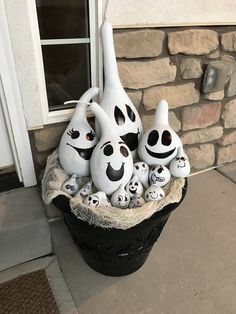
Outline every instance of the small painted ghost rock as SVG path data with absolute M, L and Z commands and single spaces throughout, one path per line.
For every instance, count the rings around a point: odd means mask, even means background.
M 118 189 L 118 190 L 113 193 L 111 197 L 111 202 L 112 206 L 117 207 L 122 209 L 126 209 L 129 205 L 130 201 L 130 195 L 126 192 L 123 183 Z
M 183 178 L 187 177 L 190 173 L 190 166 L 188 158 L 184 151 L 182 147 L 181 146 L 178 150 L 177 156 L 171 161 L 170 167 L 170 171 L 173 176 Z
M 142 207 L 145 203 L 144 199 L 142 197 L 135 195 L 131 200 L 129 205 L 129 209 L 130 208 Z
M 77 176 L 78 178 L 77 174 L 73 174 L 71 177 L 71 178 L 64 182 L 61 188 L 62 190 L 63 191 L 71 195 L 74 195 L 78 190 L 79 186 L 77 182 Z
M 111 203 L 110 202 L 107 198 L 106 194 L 104 192 L 100 191 L 99 191 L 95 193 L 90 195 L 85 198 L 84 203 L 86 205 L 88 205 L 92 207 L 111 207 Z
M 158 201 L 164 197 L 165 196 L 165 192 L 164 191 L 161 187 L 154 184 L 152 185 L 146 190 L 145 195 L 145 199 L 147 202 L 152 201 Z
M 146 162 L 149 166 L 153 166 L 158 164 L 163 165 L 169 165 L 171 161 L 177 154 L 177 148 L 182 147 L 182 143 L 179 137 L 175 131 L 169 126 L 168 117 L 168 104 L 166 100 L 161 100 L 156 109 L 155 117 L 154 122 L 151 128 L 144 133 L 139 141 L 138 152 L 140 159 Z
M 88 195 L 92 194 L 93 191 L 92 190 L 93 183 L 91 179 L 76 193 L 75 197 L 76 195 L 76 197 L 79 196 L 83 198 L 87 197 Z
M 169 181 L 171 177 L 170 171 L 169 171 L 167 167 L 160 165 L 156 165 L 158 166 L 153 166 L 150 170 L 149 175 L 149 179 L 150 185 L 154 184 L 161 187 L 166 185 Z
M 149 177 L 149 166 L 144 162 L 137 162 L 134 164 L 134 168 L 133 172 L 135 176 L 136 174 L 138 178 L 142 185 L 146 188 L 150 187 L 149 186 L 148 175 Z
M 130 180 L 126 186 L 126 190 L 128 194 L 129 194 L 131 199 L 136 195 L 141 196 L 143 192 L 143 187 L 139 180 L 138 179 L 137 175 L 134 175 L 132 179 Z

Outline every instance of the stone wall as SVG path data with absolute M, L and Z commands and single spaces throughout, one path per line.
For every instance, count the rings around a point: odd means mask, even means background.
M 180 135 L 192 167 L 192 171 L 196 171 L 236 160 L 236 27 L 204 27 L 200 28 L 178 28 L 131 30 L 115 30 L 114 35 L 118 67 L 122 83 L 132 100 L 139 109 L 145 129 L 149 126 L 153 118 L 154 110 L 158 102 L 164 98 L 169 102 L 170 110 L 170 124 Z M 58 145 L 61 135 L 66 127 L 65 123 L 45 127 L 44 129 L 31 132 L 31 141 L 34 154 L 35 162 L 40 168 L 44 167 L 47 155 Z M 207 95 L 202 93 L 202 86 L 205 69 L 208 62 L 223 62 L 227 75 L 224 89 Z

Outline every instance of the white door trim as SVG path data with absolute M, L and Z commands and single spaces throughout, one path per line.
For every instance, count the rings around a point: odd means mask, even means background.
M 37 184 L 34 167 L 32 155 L 26 123 L 23 110 L 23 106 L 19 87 L 12 49 L 8 27 L 5 8 L 4 4 L 4 0 L 0 0 L 0 71 L 2 87 L 4 93 L 2 102 L 4 114 L 6 121 L 15 160 L 17 170 L 20 181 L 22 181 L 25 187 L 32 186 Z

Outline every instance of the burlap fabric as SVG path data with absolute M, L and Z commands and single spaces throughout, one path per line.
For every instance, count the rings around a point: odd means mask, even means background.
M 84 204 L 82 198 L 78 197 L 72 197 L 65 192 L 61 191 L 61 187 L 65 180 L 67 180 L 69 176 L 61 167 L 58 157 L 58 150 L 56 150 L 48 157 L 47 164 L 42 181 L 42 196 L 45 203 L 50 204 L 54 198 L 60 195 L 64 195 L 70 198 L 70 205 L 72 213 L 79 219 L 83 220 L 98 227 L 105 228 L 115 228 L 124 230 L 132 227 L 151 217 L 155 212 L 159 211 L 169 204 L 173 203 L 177 203 L 181 200 L 182 194 L 182 190 L 186 181 L 182 178 L 171 180 L 164 188 L 166 196 L 161 200 L 146 203 L 141 207 L 130 209 L 122 209 L 113 207 L 111 208 L 104 207 L 94 208 Z M 84 184 L 81 180 L 81 186 Z

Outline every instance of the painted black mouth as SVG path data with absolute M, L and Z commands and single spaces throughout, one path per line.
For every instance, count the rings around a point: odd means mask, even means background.
M 129 189 L 129 191 L 131 194 L 135 194 L 137 190 L 138 189 L 133 190 Z
M 128 133 L 122 136 L 120 136 L 123 141 L 125 142 L 128 147 L 129 147 L 130 151 L 135 151 L 133 150 L 137 149 L 138 145 L 138 136 L 140 133 L 138 128 L 138 132 L 136 133 Z
M 150 150 L 145 146 L 147 153 L 151 156 L 155 158 L 162 159 L 166 158 L 173 154 L 176 148 L 174 148 L 174 149 L 164 153 L 157 153 L 153 152 Z
M 113 168 L 110 164 L 110 162 L 108 162 L 108 165 L 106 170 L 106 174 L 110 181 L 118 181 L 123 177 L 124 173 L 124 164 L 126 163 L 122 163 L 122 165 L 120 169 L 118 170 L 113 169 Z
M 84 160 L 89 160 L 91 157 L 93 151 L 95 147 L 96 146 L 94 146 L 90 148 L 84 149 L 76 147 L 68 143 L 66 144 L 70 146 L 73 148 L 77 151 L 81 158 L 86 159 Z

